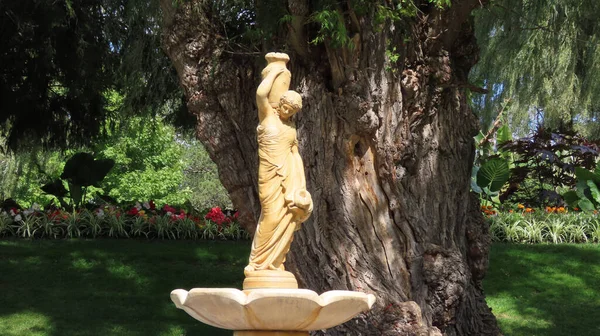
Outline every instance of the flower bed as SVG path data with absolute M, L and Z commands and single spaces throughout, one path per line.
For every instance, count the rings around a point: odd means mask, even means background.
M 165 205 L 159 208 L 152 201 L 136 204 L 127 208 L 111 206 L 100 207 L 93 210 L 82 209 L 74 212 L 68 212 L 57 208 L 43 210 L 35 204 L 29 209 L 21 210 L 13 208 L 0 212 L 0 237 L 45 238 L 93 238 L 102 237 L 125 238 L 192 239 L 223 240 L 232 240 L 249 239 L 250 235 L 241 228 L 237 220 L 237 212 L 224 213 L 218 206 L 213 208 L 205 214 L 190 213 L 183 209 Z M 543 209 L 534 209 L 519 205 L 515 209 L 499 210 L 489 206 L 482 206 L 482 211 L 488 220 L 492 240 L 499 242 L 529 243 L 600 243 L 600 218 L 597 211 L 586 212 L 560 207 L 547 207 Z
M 600 243 L 600 218 L 597 211 L 583 212 L 576 209 L 570 210 L 564 207 L 547 207 L 543 209 L 534 209 L 520 205 L 515 209 L 500 211 L 488 206 L 482 206 L 482 210 L 490 226 L 490 232 L 493 241 L 502 242 L 525 243 Z
M 0 236 L 8 236 L 28 238 L 77 238 L 81 237 L 94 238 L 100 237 L 129 238 L 189 239 L 231 240 L 250 239 L 249 234 L 241 228 L 237 220 L 237 212 L 227 215 L 218 207 L 214 207 L 207 214 L 202 215 L 190 213 L 183 209 L 165 205 L 161 208 L 157 208 L 151 200 L 150 202 L 138 203 L 127 209 L 110 206 L 99 207 L 93 210 L 82 209 L 72 212 L 68 212 L 57 208 L 42 210 L 35 203 L 30 209 L 22 210 L 15 207 L 0 211 Z

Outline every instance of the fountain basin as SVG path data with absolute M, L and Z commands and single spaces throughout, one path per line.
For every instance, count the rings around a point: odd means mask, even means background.
M 243 292 L 237 289 L 227 288 L 196 288 L 189 291 L 178 289 L 171 291 L 171 298 L 177 307 L 185 311 L 194 318 L 202 322 L 215 327 L 231 330 L 292 331 L 306 331 L 326 329 L 342 324 L 362 312 L 371 308 L 375 301 L 375 295 L 350 291 L 330 291 L 319 295 L 315 292 L 307 289 L 254 289 Z

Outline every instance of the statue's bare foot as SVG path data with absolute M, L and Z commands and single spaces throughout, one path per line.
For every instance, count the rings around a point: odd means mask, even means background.
M 255 268 L 253 266 L 249 265 L 247 265 L 244 269 L 244 273 L 247 277 L 248 275 L 248 274 L 255 271 Z

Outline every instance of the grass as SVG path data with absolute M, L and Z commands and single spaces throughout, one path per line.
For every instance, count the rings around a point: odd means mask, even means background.
M 504 333 L 508 336 L 592 336 L 600 335 L 600 325 L 597 321 L 600 317 L 600 245 L 592 244 L 570 245 L 535 245 L 493 244 L 488 274 L 484 282 L 487 300 L 497 318 Z
M 99 239 L 93 240 L 0 240 L 0 334 L 4 336 L 39 335 L 49 336 L 92 335 L 164 336 L 173 335 L 231 335 L 231 332 L 209 327 L 196 321 L 174 306 L 169 298 L 170 291 L 177 288 L 212 287 L 241 287 L 243 273 L 250 247 L 248 242 L 155 241 Z M 591 244 L 583 245 L 533 245 L 495 244 L 492 249 L 489 272 L 484 284 L 488 300 L 506 336 L 573 336 L 600 335 L 600 246 Z
M 210 327 L 198 322 L 174 306 L 169 297 L 170 291 L 177 288 L 190 289 L 196 287 L 241 287 L 243 271 L 249 252 L 249 243 L 197 242 L 181 241 L 175 242 L 123 240 L 40 240 L 36 241 L 8 240 L 0 242 L 0 334 L 4 336 L 39 335 L 53 336 L 66 335 L 226 335 L 231 336 L 230 332 Z

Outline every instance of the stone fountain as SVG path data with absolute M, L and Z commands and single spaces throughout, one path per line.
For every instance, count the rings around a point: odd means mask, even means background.
M 308 331 L 327 329 L 346 322 L 358 314 L 371 308 L 375 300 L 374 295 L 360 292 L 333 290 L 320 295 L 308 289 L 299 289 L 295 276 L 284 268 L 285 258 L 293 239 L 293 235 L 309 217 L 313 208 L 312 198 L 307 190 L 302 159 L 299 155 L 295 124 L 291 117 L 303 107 L 301 97 L 297 92 L 289 90 L 291 72 L 285 67 L 290 57 L 283 53 L 270 53 L 265 56 L 268 64 L 262 72 L 262 81 L 257 90 L 256 96 L 259 118 L 259 124 L 257 128 L 259 164 L 258 185 L 261 213 L 253 241 L 248 265 L 244 270 L 245 278 L 242 290 L 227 288 L 196 288 L 189 291 L 178 289 L 172 291 L 171 298 L 178 308 L 182 309 L 195 319 L 213 326 L 234 331 L 235 336 L 292 336 L 308 335 Z

